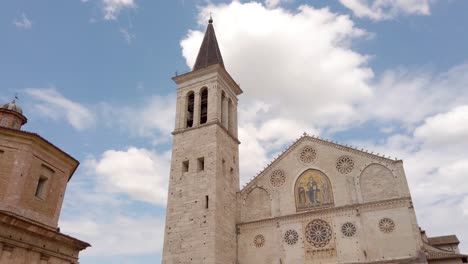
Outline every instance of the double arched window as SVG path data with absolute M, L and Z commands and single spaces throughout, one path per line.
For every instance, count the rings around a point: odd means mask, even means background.
M 208 88 L 204 87 L 200 90 L 200 94 L 195 95 L 193 91 L 188 92 L 186 98 L 186 127 L 189 128 L 195 125 L 200 124 L 205 124 L 208 119 Z

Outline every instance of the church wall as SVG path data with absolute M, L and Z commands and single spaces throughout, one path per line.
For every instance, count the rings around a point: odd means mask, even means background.
M 418 227 L 401 162 L 368 155 L 360 155 L 343 147 L 339 148 L 310 140 L 304 140 L 275 162 L 247 186 L 239 195 L 240 215 L 239 255 L 240 263 L 268 263 L 270 257 L 283 263 L 342 263 L 365 262 L 399 259 L 409 259 L 413 263 L 426 263 L 421 258 L 420 248 L 421 244 Z M 330 203 L 325 203 L 325 196 L 321 195 L 322 203 L 315 206 L 302 208 L 298 207 L 297 188 L 300 177 L 305 177 L 309 174 L 322 184 L 329 182 L 320 180 L 328 178 L 331 186 Z M 317 248 L 305 240 L 306 228 L 309 222 L 317 219 L 325 221 L 333 230 L 333 236 L 326 246 Z M 379 187 L 382 175 L 391 179 L 369 199 L 363 191 L 368 192 L 369 185 L 373 184 Z M 298 235 L 298 244 L 293 247 L 285 242 L 285 231 L 291 227 Z M 379 223 L 384 218 L 390 219 L 395 226 L 388 234 L 380 230 Z M 301 157 L 305 147 L 310 147 L 315 151 L 313 161 L 305 163 Z M 267 192 L 271 200 L 257 197 L 253 203 L 249 199 L 250 193 L 261 189 Z M 345 223 L 351 223 L 356 230 L 353 236 L 347 238 L 341 230 Z M 343 170 L 339 163 L 343 156 L 352 160 L 352 169 Z M 261 233 L 265 238 L 265 246 L 260 248 L 255 247 L 254 238 Z M 270 206 L 272 216 L 262 218 L 257 210 L 262 211 Z M 363 171 L 366 178 L 363 189 L 361 183 Z M 301 199 L 310 199 L 306 191 Z M 261 252 L 269 252 L 270 256 L 265 255 Z M 385 193 L 385 187 L 392 190 Z M 343 160 L 349 164 L 349 159 Z
M 0 152 L 2 152 L 0 179 L 4 184 L 0 188 L 0 199 L 2 199 L 2 203 L 0 203 L 0 209 L 13 212 L 42 223 L 52 227 L 57 227 L 59 217 L 66 187 L 69 178 L 76 164 L 72 164 L 62 159 L 62 154 L 51 150 L 49 145 L 45 144 L 40 140 L 31 139 L 0 134 Z M 41 197 L 35 195 L 38 184 L 39 178 L 47 178 Z

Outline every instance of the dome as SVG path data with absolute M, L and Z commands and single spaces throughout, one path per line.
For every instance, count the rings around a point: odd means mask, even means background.
M 23 113 L 22 109 L 16 104 L 16 100 L 14 100 L 9 103 L 4 104 L 0 106 L 0 109 L 4 109 L 11 110 L 17 112 L 21 114 Z

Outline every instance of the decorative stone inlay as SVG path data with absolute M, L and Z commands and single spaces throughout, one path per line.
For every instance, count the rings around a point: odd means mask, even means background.
M 273 171 L 270 177 L 270 181 L 271 185 L 275 187 L 279 187 L 283 185 L 285 182 L 285 178 L 286 180 L 285 174 L 283 170 L 276 170 L 274 171 Z
M 307 146 L 303 148 L 300 153 L 300 159 L 302 162 L 307 164 L 310 163 L 314 162 L 317 156 L 317 153 L 315 149 L 309 146 Z
M 380 220 L 379 225 L 380 230 L 385 233 L 389 233 L 393 231 L 395 228 L 395 224 L 392 219 L 388 218 L 384 218 Z
M 265 237 L 263 235 L 259 234 L 260 235 L 256 235 L 254 239 L 254 245 L 258 248 L 263 247 L 265 243 Z
M 336 165 L 336 169 L 342 174 L 348 174 L 353 170 L 354 166 L 354 162 L 352 158 L 348 156 L 343 156 L 339 158 Z
M 354 224 L 349 222 L 342 224 L 341 230 L 344 236 L 349 237 L 353 237 L 356 233 L 356 228 Z
M 288 230 L 285 232 L 284 239 L 284 240 L 287 244 L 292 245 L 296 244 L 298 240 L 298 233 L 294 230 Z
M 307 225 L 305 229 L 305 235 L 306 239 L 308 242 L 316 247 L 323 247 L 327 245 L 330 241 L 332 237 L 332 230 L 330 226 L 327 222 L 324 221 L 319 219 L 315 219 L 308 224 Z

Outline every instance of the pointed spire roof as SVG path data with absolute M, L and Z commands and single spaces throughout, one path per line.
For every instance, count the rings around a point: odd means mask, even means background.
M 224 68 L 224 65 L 221 53 L 219 48 L 214 29 L 213 24 L 213 19 L 210 17 L 208 26 L 202 43 L 195 63 L 192 71 L 194 71 L 207 67 L 211 65 L 218 64 Z

